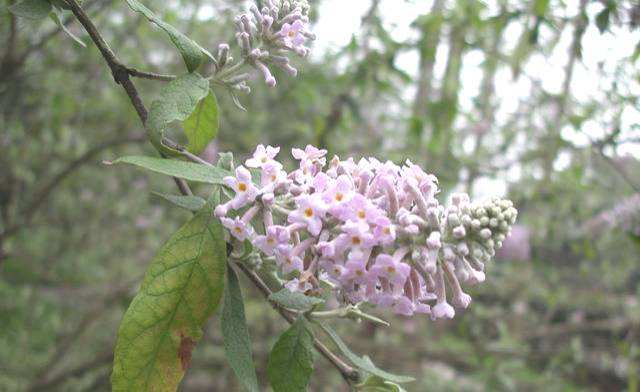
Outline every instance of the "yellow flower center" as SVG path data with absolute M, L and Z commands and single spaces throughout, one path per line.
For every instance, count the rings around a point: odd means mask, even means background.
M 247 186 L 244 182 L 240 182 L 238 185 L 238 190 L 242 192 L 245 192 L 247 190 Z
M 392 266 L 388 266 L 387 268 L 387 272 L 390 274 L 392 274 L 396 272 L 396 268 Z
M 308 208 L 304 210 L 304 214 L 308 217 L 312 217 L 313 215 L 313 210 L 310 208 Z
M 366 214 L 364 210 L 360 210 L 357 212 L 357 216 L 361 219 L 364 219 L 366 216 Z
M 336 201 L 342 201 L 344 197 L 345 196 L 341 193 L 336 193 L 335 198 Z
M 359 237 L 355 236 L 353 237 L 352 238 L 352 244 L 357 245 L 361 244 L 361 239 Z

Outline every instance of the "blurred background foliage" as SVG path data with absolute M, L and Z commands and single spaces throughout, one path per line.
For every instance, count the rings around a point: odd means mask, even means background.
M 401 1 L 361 0 L 352 2 L 363 10 L 362 18 L 350 20 L 348 26 L 332 25 L 336 8 L 353 6 L 337 0 L 315 0 L 313 17 L 318 23 L 355 32 L 345 45 L 319 45 L 310 59 L 299 62 L 301 73 L 296 79 L 278 73 L 278 88 L 268 90 L 257 78 L 250 96 L 240 97 L 248 113 L 238 110 L 224 90 L 217 91 L 222 119 L 220 135 L 203 156 L 215 160 L 217 151 L 232 151 L 243 157 L 260 142 L 289 147 L 314 143 L 340 155 L 374 155 L 399 161 L 409 158 L 440 177 L 443 200 L 453 190 L 470 192 L 474 198 L 500 194 L 512 198 L 520 212 L 517 234 L 489 268 L 487 283 L 473 289 L 474 304 L 453 320 L 433 322 L 421 316 L 408 319 L 386 315 L 393 328 L 340 324 L 343 335 L 357 352 L 370 354 L 383 368 L 418 376 L 408 391 L 489 390 L 638 390 L 640 369 L 640 161 L 639 101 L 640 5 L 636 1 L 586 0 L 406 1 L 421 10 L 402 22 L 412 33 L 399 39 L 387 12 Z M 52 22 L 38 23 L 16 19 L 5 10 L 12 0 L 1 0 L 0 12 L 0 391 L 108 391 L 111 356 L 117 326 L 153 253 L 189 215 L 170 206 L 150 192 L 176 193 L 170 180 L 130 168 L 105 167 L 100 161 L 127 154 L 154 154 L 126 97 L 116 85 L 96 49 L 69 14 L 62 21 L 88 44 L 84 49 L 66 37 Z M 165 73 L 183 73 L 181 60 L 165 37 L 119 1 L 86 0 L 84 5 L 111 46 L 128 66 Z M 145 0 L 146 4 L 208 49 L 233 39 L 232 18 L 248 4 L 229 0 Z M 224 359 L 217 320 L 212 320 L 182 387 L 184 391 L 240 390 Z M 267 354 L 284 323 L 246 283 L 247 309 L 257 367 L 263 381 Z M 345 388 L 338 374 L 319 358 L 311 385 L 312 391 L 337 391 Z M 622 55 L 596 52 L 603 58 L 590 68 L 586 58 L 599 50 L 598 41 L 622 44 Z M 146 103 L 159 91 L 159 82 L 137 80 Z M 194 189 L 206 195 L 207 187 Z

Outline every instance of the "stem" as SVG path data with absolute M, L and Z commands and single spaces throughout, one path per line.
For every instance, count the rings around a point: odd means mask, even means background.
M 316 338 L 314 336 L 314 346 L 318 352 L 324 356 L 340 373 L 346 382 L 350 384 L 359 380 L 360 377 L 359 372 L 350 366 L 335 354 L 332 351 Z M 269 288 L 255 272 L 243 263 L 234 263 L 252 282 L 261 292 L 266 299 L 273 293 Z M 282 307 L 277 305 L 278 304 L 271 303 L 275 310 L 286 320 L 291 324 L 295 321 L 294 316 Z

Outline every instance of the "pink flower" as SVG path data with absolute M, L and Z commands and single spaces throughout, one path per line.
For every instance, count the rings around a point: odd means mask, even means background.
M 257 188 L 252 182 L 251 174 L 247 169 L 240 165 L 235 171 L 236 177 L 227 176 L 223 180 L 224 184 L 230 187 L 236 192 L 235 196 L 230 203 L 233 209 L 238 209 L 255 200 L 259 192 Z
M 286 227 L 277 225 L 266 227 L 266 235 L 258 235 L 254 241 L 254 245 L 258 247 L 264 253 L 269 256 L 273 256 L 276 247 L 287 243 L 290 239 L 290 235 Z
M 352 281 L 355 283 L 363 285 L 371 281 L 371 277 L 366 269 L 364 260 L 351 260 L 346 263 L 344 272 L 342 276 L 343 280 Z
M 374 231 L 374 235 L 378 242 L 384 245 L 391 245 L 395 241 L 396 235 L 396 231 L 395 227 L 388 218 L 384 216 L 379 216 L 375 221 Z
M 306 30 L 307 26 L 302 20 L 299 19 L 292 23 L 294 24 L 284 23 L 279 33 L 284 43 L 287 47 L 294 48 L 298 48 L 302 47 L 306 39 L 306 37 L 301 33 Z
M 319 149 L 311 145 L 307 145 L 304 150 L 296 148 L 292 148 L 292 154 L 294 158 L 303 162 L 306 161 L 312 161 L 312 162 L 316 161 L 324 165 L 326 164 L 326 158 L 323 157 L 327 154 L 327 150 L 323 149 Z
M 354 192 L 354 188 L 352 183 L 348 176 L 344 175 L 340 175 L 334 182 L 330 182 L 323 192 L 323 199 L 330 207 L 330 213 L 335 216 L 338 216 L 345 213 L 341 210 L 352 199 Z
M 260 193 L 268 193 L 273 192 L 276 187 L 287 182 L 286 173 L 282 169 L 282 165 L 275 161 L 271 161 L 266 163 L 262 166 L 261 178 L 261 182 L 260 184 L 261 188 Z
M 318 195 L 307 196 L 309 195 L 303 195 L 296 198 L 297 209 L 287 216 L 290 223 L 300 223 L 305 225 L 308 232 L 314 236 L 319 235 L 322 228 L 323 222 L 327 207 Z
M 244 221 L 237 217 L 234 219 L 224 217 L 220 218 L 221 222 L 229 231 L 234 237 L 241 241 L 243 241 L 248 238 L 253 234 L 253 230 L 251 226 L 247 225 Z
M 348 220 L 341 228 L 343 233 L 338 236 L 337 240 L 342 250 L 349 247 L 354 248 L 356 247 L 369 249 L 376 245 L 376 239 L 369 229 L 369 227 L 365 222 L 359 221 L 354 221 Z
M 371 268 L 371 272 L 375 274 L 378 277 L 384 277 L 397 288 L 402 289 L 410 273 L 411 268 L 408 264 L 395 260 L 392 256 L 385 254 L 381 254 L 377 256 L 375 264 Z
M 384 213 L 362 194 L 355 193 L 352 198 L 341 212 L 339 218 L 345 221 L 351 219 L 357 221 L 363 221 L 374 225 L 379 217 L 384 216 Z
M 293 248 L 289 245 L 282 245 L 277 247 L 275 253 L 277 261 L 283 272 L 283 273 L 287 274 L 296 271 L 302 271 L 304 266 L 303 264 L 303 260 L 295 253 Z
M 265 146 L 261 144 L 257 146 L 257 147 L 252 157 L 245 162 L 247 167 L 256 168 L 264 168 L 267 163 L 280 168 L 283 166 L 274 160 L 275 156 L 279 153 L 280 147 Z

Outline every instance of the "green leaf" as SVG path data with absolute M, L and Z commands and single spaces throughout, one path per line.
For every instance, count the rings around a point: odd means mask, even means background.
M 203 54 L 214 60 L 213 56 L 206 50 L 172 26 L 156 16 L 153 12 L 137 0 L 126 0 L 131 9 L 142 14 L 150 21 L 165 31 L 182 56 L 189 73 L 195 71 L 203 61 Z
M 307 296 L 299 292 L 292 292 L 286 288 L 284 288 L 279 291 L 270 295 L 268 299 L 284 307 L 301 311 L 308 311 L 314 306 L 325 302 L 322 298 Z
M 304 317 L 300 317 L 292 324 L 288 330 L 283 333 L 275 344 L 269 356 L 267 367 L 267 373 L 269 380 L 274 392 L 303 392 L 307 390 L 307 386 L 313 369 L 313 336 Z
M 251 342 L 248 329 L 246 323 L 243 300 L 238 279 L 234 270 L 229 267 L 227 273 L 227 284 L 225 287 L 224 300 L 221 317 L 221 328 L 224 341 L 224 346 L 228 362 L 245 389 L 252 392 L 258 392 L 259 390 L 251 349 Z
M 153 101 L 150 108 L 149 115 L 146 125 L 150 136 L 156 147 L 163 152 L 166 147 L 161 142 L 162 135 L 167 125 L 174 121 L 182 121 L 188 118 L 194 111 L 199 102 L 209 93 L 209 82 L 199 74 L 195 73 L 189 73 L 179 77 L 167 84 L 161 89 L 159 98 Z
M 52 9 L 51 4 L 46 0 L 24 0 L 19 2 L 8 7 L 8 10 L 16 16 L 28 19 L 37 20 L 42 19 L 48 16 Z
M 218 307 L 223 290 L 226 260 L 226 246 L 222 227 L 212 213 L 213 206 L 220 199 L 216 192 L 210 203 L 177 231 L 157 253 L 146 274 L 140 289 L 127 310 L 120 325 L 115 351 L 114 366 L 111 378 L 113 391 L 175 391 L 190 362 L 191 352 L 202 335 L 202 328 L 206 320 Z
M 356 390 L 364 392 L 406 392 L 404 388 L 397 384 L 383 379 L 383 378 L 376 376 L 370 376 L 363 383 L 356 385 Z
M 327 325 L 319 324 L 323 330 L 331 339 L 352 364 L 361 370 L 395 383 L 403 383 L 415 381 L 416 380 L 412 377 L 392 374 L 376 367 L 368 357 L 361 357 L 351 351 L 348 347 L 335 331 Z
M 224 177 L 232 175 L 231 173 L 217 167 L 171 159 L 159 158 L 144 156 L 126 156 L 117 159 L 111 163 L 115 164 L 122 163 L 132 164 L 155 172 L 196 182 L 200 182 L 212 184 L 221 184 Z
M 86 48 L 86 44 L 79 38 L 70 31 L 67 28 L 61 20 L 61 11 L 56 5 L 52 11 L 49 15 L 56 25 L 57 25 L 71 38 L 77 43 L 82 46 Z
M 152 193 L 166 200 L 175 205 L 180 207 L 191 211 L 196 212 L 202 208 L 206 204 L 206 200 L 200 197 L 196 196 L 189 196 L 166 194 L 154 192 Z
M 198 103 L 195 109 L 187 119 L 183 123 L 184 131 L 189 141 L 187 148 L 191 152 L 197 154 L 201 153 L 206 147 L 210 141 L 216 137 L 219 127 L 218 104 L 213 91 L 209 91 L 208 95 Z

